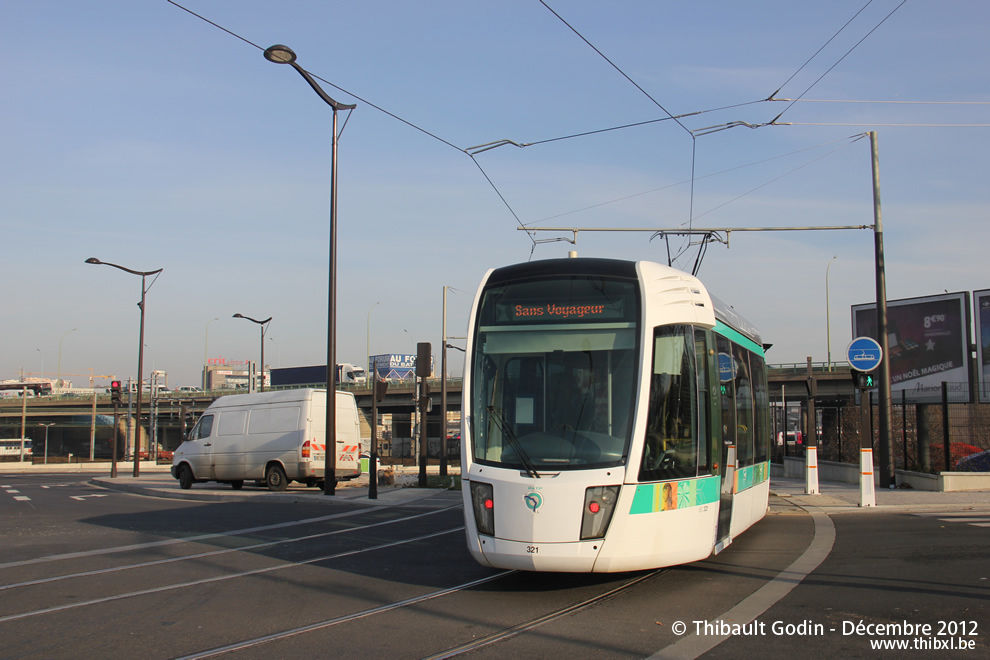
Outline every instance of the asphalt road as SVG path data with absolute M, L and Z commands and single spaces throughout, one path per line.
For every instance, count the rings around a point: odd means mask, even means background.
M 93 487 L 86 475 L 0 475 L 0 658 L 98 658 L 259 657 L 426 658 L 430 657 L 533 658 L 754 657 L 881 657 L 869 647 L 874 636 L 840 634 L 845 623 L 976 621 L 976 635 L 953 635 L 974 643 L 976 651 L 947 653 L 978 657 L 987 651 L 989 528 L 948 516 L 875 511 L 824 516 L 775 497 L 768 516 L 718 556 L 690 565 L 643 573 L 597 576 L 514 573 L 488 569 L 475 564 L 464 547 L 460 493 L 447 492 L 391 506 L 369 506 L 323 498 L 288 503 L 265 501 L 200 502 L 151 497 Z M 725 636 L 695 627 L 702 622 L 740 623 L 753 617 L 766 628 L 761 634 Z M 822 624 L 822 635 L 774 634 L 772 625 Z M 910 651 L 910 657 L 945 657 L 945 650 Z M 801 581 L 799 564 L 818 566 Z

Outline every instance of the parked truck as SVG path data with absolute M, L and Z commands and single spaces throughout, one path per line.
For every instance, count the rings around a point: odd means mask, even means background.
M 198 482 L 215 481 L 230 484 L 235 490 L 241 488 L 247 479 L 262 482 L 272 491 L 284 491 L 291 480 L 310 486 L 323 487 L 325 478 L 326 443 L 325 424 L 327 392 L 321 389 L 300 389 L 220 397 L 205 410 L 185 440 L 174 452 L 171 473 L 184 490 Z M 336 479 L 348 479 L 359 476 L 360 426 L 354 394 L 337 391 L 336 396 Z
M 337 364 L 337 383 L 346 383 L 363 384 L 367 383 L 367 373 L 365 369 L 356 365 L 345 363 Z

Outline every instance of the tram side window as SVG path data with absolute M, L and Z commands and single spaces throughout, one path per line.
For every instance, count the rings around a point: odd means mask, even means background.
M 652 368 L 646 436 L 639 477 L 640 481 L 652 481 L 696 476 L 698 459 L 697 388 L 695 341 L 692 327 L 679 325 L 657 327 L 654 332 Z
M 709 348 L 705 330 L 698 328 L 694 330 L 695 346 L 695 355 L 698 385 L 697 389 L 699 397 L 698 406 L 698 458 L 697 462 L 699 474 L 711 474 L 711 463 L 709 454 L 710 444 L 712 402 L 711 398 L 709 366 Z
M 754 420 L 755 440 L 755 463 L 765 463 L 769 458 L 770 429 L 767 414 L 769 405 L 768 390 L 764 361 L 754 354 L 751 361 L 753 369 L 754 392 L 756 409 L 756 415 Z
M 750 364 L 750 352 L 737 344 L 733 344 L 733 355 L 736 371 L 735 383 L 736 413 L 736 427 L 737 467 L 752 466 L 754 458 L 754 417 L 753 394 L 753 379 Z
M 722 427 L 722 443 L 726 446 L 736 444 L 735 385 L 735 370 L 730 341 L 721 335 L 716 335 L 719 369 L 720 391 L 720 404 Z

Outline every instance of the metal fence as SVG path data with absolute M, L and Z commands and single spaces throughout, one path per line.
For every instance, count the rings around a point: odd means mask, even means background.
M 917 404 L 909 402 L 905 393 L 895 391 L 892 395 L 890 433 L 894 468 L 933 473 L 941 471 L 990 471 L 990 405 L 970 402 L 969 392 L 959 384 L 947 383 L 943 387 L 943 397 L 940 403 Z M 816 402 L 816 410 L 819 460 L 853 463 L 858 461 L 864 415 L 861 403 L 850 402 Z M 773 409 L 774 443 L 773 460 L 779 462 L 783 456 L 803 456 L 808 432 L 806 402 L 789 402 L 786 411 L 778 405 Z M 876 392 L 868 392 L 870 446 L 876 450 L 879 438 L 879 408 Z

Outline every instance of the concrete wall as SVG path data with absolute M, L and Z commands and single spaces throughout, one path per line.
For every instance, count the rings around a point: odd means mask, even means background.
M 895 476 L 897 485 L 908 484 L 913 488 L 919 490 L 948 492 L 990 490 L 990 472 L 943 472 L 932 474 L 895 470 Z M 818 467 L 820 481 L 828 481 L 859 484 L 859 465 L 824 461 L 819 461 Z M 785 457 L 783 466 L 774 463 L 771 467 L 771 477 L 804 478 L 805 462 L 803 458 L 795 457 Z M 879 488 L 879 476 L 875 471 L 874 476 L 874 486 Z

